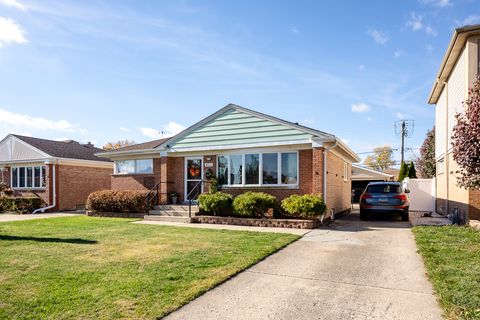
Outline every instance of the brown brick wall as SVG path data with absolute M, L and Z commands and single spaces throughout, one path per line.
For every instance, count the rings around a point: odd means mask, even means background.
M 58 193 L 58 210 L 70 210 L 75 209 L 77 205 L 85 205 L 87 197 L 92 192 L 111 188 L 111 178 L 112 168 L 103 168 L 80 166 L 58 165 L 57 180 L 59 184 Z
M 0 174 L 0 181 L 5 183 L 9 185 L 11 184 L 10 175 L 11 168 L 9 167 L 5 167 L 3 173 Z
M 469 218 L 475 220 L 480 220 L 480 190 L 470 190 L 469 195 Z
M 155 184 L 155 179 L 154 174 L 133 174 L 129 175 L 111 175 L 111 190 L 150 190 Z
M 330 151 L 327 155 L 327 197 L 326 202 L 328 211 L 334 208 L 334 213 L 342 212 L 351 208 L 351 190 L 352 190 L 350 177 L 348 175 L 346 182 L 344 178 L 344 165 L 345 161 L 341 158 Z M 347 172 L 351 172 L 351 166 L 349 163 Z

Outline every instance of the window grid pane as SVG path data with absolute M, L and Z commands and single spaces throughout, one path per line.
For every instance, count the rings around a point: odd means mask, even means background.
M 282 169 L 281 178 L 282 184 L 288 184 L 290 185 L 297 184 L 298 179 L 297 166 L 297 154 L 295 153 L 282 153 L 281 158 L 282 156 L 282 162 L 281 167 L 282 165 L 281 171 Z
M 228 158 L 225 156 L 219 156 L 218 159 L 218 184 L 221 185 L 228 185 Z
M 153 159 L 143 159 L 141 160 L 136 160 L 136 173 L 153 173 Z
M 258 185 L 259 183 L 259 165 L 260 159 L 259 154 L 246 154 L 245 157 L 245 172 L 246 176 L 245 181 L 246 184 L 254 184 Z
M 14 188 L 18 187 L 18 168 L 12 168 L 12 187 Z
M 274 184 L 272 185 L 278 184 L 278 154 L 276 153 L 266 153 L 262 155 L 263 179 L 263 184 Z
M 18 172 L 19 178 L 19 183 L 18 187 L 23 188 L 25 187 L 26 176 L 25 173 L 25 167 L 20 167 L 19 170 L 19 174 Z
M 231 169 L 230 178 L 230 184 L 233 185 L 238 185 L 242 184 L 242 155 L 231 155 L 230 158 L 230 171 Z

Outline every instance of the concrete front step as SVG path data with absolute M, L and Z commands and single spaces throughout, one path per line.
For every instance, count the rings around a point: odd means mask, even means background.
M 155 205 L 154 208 L 155 211 L 167 211 L 184 212 L 188 213 L 189 211 L 189 206 L 187 205 Z M 191 206 L 191 211 L 192 213 L 196 212 L 195 213 L 199 212 L 198 204 L 197 206 L 196 204 Z
M 188 217 L 189 215 L 188 211 L 186 212 L 180 211 L 176 211 L 158 210 L 150 210 L 149 213 L 149 215 L 160 216 L 169 216 Z M 194 216 L 199 211 L 195 211 L 193 209 L 191 215 Z
M 154 221 L 171 222 L 190 223 L 191 223 L 192 219 L 188 217 L 180 216 L 168 216 L 150 215 L 145 215 L 144 218 L 144 220 L 149 221 Z

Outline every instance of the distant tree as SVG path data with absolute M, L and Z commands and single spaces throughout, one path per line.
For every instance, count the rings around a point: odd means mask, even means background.
M 417 178 L 416 169 L 414 163 L 415 162 L 412 162 L 408 165 L 407 176 L 412 179 L 416 179 Z
M 120 140 L 116 142 L 107 142 L 103 147 L 103 149 L 108 151 L 113 150 L 124 147 L 129 146 L 134 144 L 136 143 L 132 140 Z
M 414 161 L 422 178 L 434 178 L 436 174 L 435 146 L 435 127 L 427 132 L 425 139 L 420 150 L 420 157 Z
M 373 149 L 373 155 L 367 156 L 364 162 L 365 165 L 373 169 L 382 171 L 390 168 L 390 167 L 396 163 L 393 159 L 393 151 L 391 147 L 387 145 L 379 146 Z
M 406 162 L 402 162 L 400 167 L 398 181 L 403 181 L 407 176 L 408 178 L 408 166 Z
M 457 122 L 453 129 L 452 141 L 453 151 L 453 158 L 461 169 L 456 172 L 459 174 L 457 181 L 459 186 L 468 189 L 480 189 L 480 76 L 479 75 L 473 85 L 469 90 L 468 97 L 464 104 L 464 112 L 456 115 Z

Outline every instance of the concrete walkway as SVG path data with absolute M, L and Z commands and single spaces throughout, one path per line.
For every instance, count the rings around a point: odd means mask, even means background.
M 223 230 L 246 231 L 261 232 L 286 233 L 298 235 L 302 236 L 310 232 L 312 230 L 308 229 L 282 228 L 264 227 L 241 226 L 233 225 L 210 224 L 198 223 L 188 223 L 174 222 L 154 221 L 150 221 L 143 220 L 137 221 L 131 223 L 138 224 L 157 225 L 196 228 L 216 229 Z
M 441 319 L 441 311 L 432 292 L 432 288 L 425 275 L 425 271 L 421 258 L 416 252 L 416 248 L 409 223 L 398 221 L 360 221 L 357 214 L 351 214 L 323 229 L 317 229 L 307 234 L 303 238 L 193 301 L 170 315 L 166 319 L 368 319 L 389 320 L 387 319 L 434 320 Z
M 43 219 L 47 218 L 66 217 L 76 216 L 80 214 L 72 213 L 41 213 L 39 214 L 0 214 L 0 222 L 22 221 L 29 220 Z

